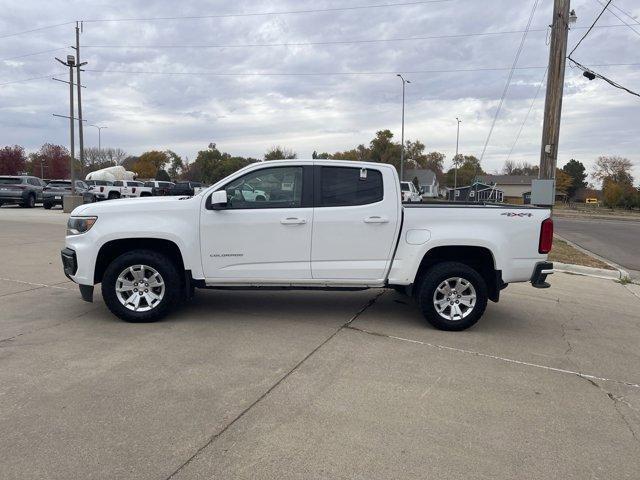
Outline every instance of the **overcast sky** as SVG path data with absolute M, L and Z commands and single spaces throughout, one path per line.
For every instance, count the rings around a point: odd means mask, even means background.
M 268 147 L 278 144 L 296 150 L 301 158 L 310 157 L 313 150 L 333 152 L 369 142 L 376 130 L 389 128 L 400 138 L 401 83 L 394 73 L 400 72 L 413 82 L 407 86 L 405 135 L 447 155 L 447 167 L 455 150 L 456 116 L 461 117 L 460 153 L 480 155 L 523 33 L 449 38 L 311 45 L 261 46 L 254 45 L 373 40 L 524 30 L 535 0 L 444 0 L 439 2 L 337 11 L 153 21 L 84 22 L 82 60 L 89 62 L 83 77 L 83 110 L 85 119 L 104 126 L 102 143 L 137 155 L 148 149 L 171 149 L 191 159 L 211 141 L 232 154 L 260 157 Z M 64 80 L 69 73 L 53 57 L 66 57 L 75 38 L 72 24 L 11 36 L 3 35 L 78 19 L 91 20 L 260 13 L 411 2 L 407 0 L 192 1 L 188 2 L 131 0 L 127 1 L 9 0 L 0 19 L 0 83 L 55 74 Z M 600 155 L 623 155 L 634 161 L 636 183 L 640 182 L 640 99 L 597 80 L 590 82 L 577 69 L 567 68 L 559 157 L 559 166 L 574 157 L 589 166 Z M 52 113 L 68 114 L 68 90 L 64 84 L 46 78 L 0 86 L 0 144 L 21 144 L 30 152 L 46 142 L 68 145 L 68 121 L 52 117 Z M 490 172 L 501 169 L 536 94 L 547 63 L 546 27 L 551 21 L 552 0 L 540 0 L 518 64 L 516 71 L 482 164 Z M 637 64 L 592 67 L 630 89 L 640 92 L 640 24 L 619 10 L 614 10 L 631 28 L 607 11 L 573 56 L 584 64 Z M 544 96 L 542 88 L 511 158 L 538 164 Z M 571 49 L 602 8 L 597 0 L 573 0 L 578 20 L 568 39 Z M 640 19 L 640 3 L 635 0 L 614 0 L 613 4 Z M 380 72 L 366 75 L 238 75 L 252 73 L 323 73 Z M 97 146 L 97 130 L 87 126 L 84 146 Z M 441 72 L 495 67 L 505 70 Z M 58 51 L 13 58 L 53 49 Z

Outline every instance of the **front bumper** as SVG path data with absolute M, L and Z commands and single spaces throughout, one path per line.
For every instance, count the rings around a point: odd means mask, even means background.
M 553 266 L 553 262 L 538 262 L 535 267 L 533 274 L 531 278 L 531 283 L 533 287 L 538 288 L 549 288 L 550 284 L 546 280 L 547 276 L 554 273 Z
M 71 277 L 76 274 L 78 266 L 77 259 L 75 251 L 69 248 L 64 248 L 61 252 L 61 257 L 65 275 L 71 280 L 75 282 L 76 281 Z M 89 302 L 93 302 L 93 297 L 94 285 L 87 285 L 79 284 L 80 293 L 83 300 Z
M 77 259 L 75 251 L 69 248 L 64 248 L 61 252 L 61 256 L 63 267 L 64 273 L 69 279 L 73 281 L 72 276 L 76 274 L 78 266 L 77 263 Z

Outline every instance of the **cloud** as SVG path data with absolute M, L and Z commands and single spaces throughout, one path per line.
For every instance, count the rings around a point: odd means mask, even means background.
M 259 157 L 270 145 L 281 144 L 296 149 L 303 158 L 315 150 L 333 152 L 369 142 L 376 130 L 389 128 L 399 136 L 401 85 L 394 72 L 510 67 L 522 34 L 347 44 L 197 48 L 192 46 L 315 42 L 404 38 L 524 29 L 533 2 L 455 0 L 441 3 L 319 13 L 140 22 L 90 22 L 84 24 L 82 59 L 89 62 L 83 77 L 83 110 L 86 119 L 109 127 L 103 133 L 103 145 L 120 147 L 135 155 L 147 149 L 170 148 L 190 158 L 212 141 L 231 153 Z M 455 151 L 455 116 L 462 117 L 461 152 L 480 155 L 509 70 L 477 71 L 407 73 L 406 138 L 423 140 L 429 149 L 443 151 L 450 160 Z M 639 118 L 638 99 L 599 81 L 588 82 L 577 70 L 567 69 L 559 165 L 574 157 L 589 165 L 601 154 L 625 155 L 636 163 L 635 176 L 640 180 L 640 155 L 637 148 Z M 58 24 L 76 18 L 95 19 L 201 15 L 330 8 L 344 5 L 336 0 L 247 2 L 242 4 L 196 1 L 176 7 L 175 1 L 99 2 L 24 0 L 0 18 L 0 30 L 7 33 L 41 26 L 32 22 L 34 17 Z M 50 114 L 68 112 L 68 91 L 63 84 L 46 79 L 0 86 L 0 142 L 35 150 L 44 142 L 68 143 L 68 124 Z M 488 171 L 501 168 L 537 91 L 545 68 L 517 69 L 483 162 Z M 584 63 L 639 63 L 636 34 L 624 25 L 595 29 L 574 55 Z M 0 59 L 67 46 L 74 41 L 73 24 L 0 39 Z M 68 53 L 64 50 L 0 62 L 1 82 L 56 73 L 66 79 L 67 72 L 52 57 Z M 522 67 L 545 67 L 547 62 L 546 28 L 551 18 L 551 2 L 542 0 L 518 65 Z M 511 157 L 515 160 L 538 161 L 544 96 L 543 88 Z M 640 72 L 637 66 L 596 68 L 630 88 L 640 90 Z M 600 9 L 596 2 L 584 0 L 572 4 L 579 16 L 577 27 L 588 27 Z M 322 72 L 390 72 L 385 75 L 308 75 Z M 307 75 L 290 76 L 235 75 L 230 74 L 293 72 Z M 97 144 L 97 132 L 90 128 L 85 132 L 85 145 Z M 622 22 L 606 12 L 599 25 L 618 25 Z M 155 45 L 159 48 L 103 48 L 107 45 Z M 569 33 L 572 46 L 586 29 L 576 28 Z M 166 48 L 171 45 L 189 45 L 193 48 Z M 630 1 L 620 7 L 632 10 Z

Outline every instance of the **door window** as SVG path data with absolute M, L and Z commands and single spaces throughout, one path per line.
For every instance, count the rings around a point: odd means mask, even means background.
M 227 208 L 238 209 L 273 208 L 301 208 L 302 199 L 303 167 L 274 167 L 254 171 L 234 180 L 224 187 L 228 198 Z
M 364 169 L 345 167 L 321 167 L 320 197 L 318 206 L 324 207 L 347 206 L 353 206 L 369 204 L 381 201 L 383 198 L 383 186 L 382 175 L 380 171 L 373 169 Z

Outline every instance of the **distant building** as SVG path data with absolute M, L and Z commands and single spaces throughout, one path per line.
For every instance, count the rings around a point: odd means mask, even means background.
M 448 189 L 447 195 L 447 199 L 451 201 L 472 202 L 504 202 L 504 192 L 496 187 L 494 186 L 479 182 L 472 183 L 472 185 Z
M 488 174 L 478 176 L 478 181 L 487 184 L 495 186 L 504 192 L 504 201 L 507 203 L 520 204 L 524 203 L 524 194 L 531 191 L 533 180 L 538 178 L 537 176 L 529 175 L 493 175 Z
M 405 181 L 412 181 L 417 177 L 418 184 L 418 188 L 424 197 L 438 197 L 439 193 L 439 183 L 435 172 L 429 169 L 406 169 L 404 172 L 404 177 Z

